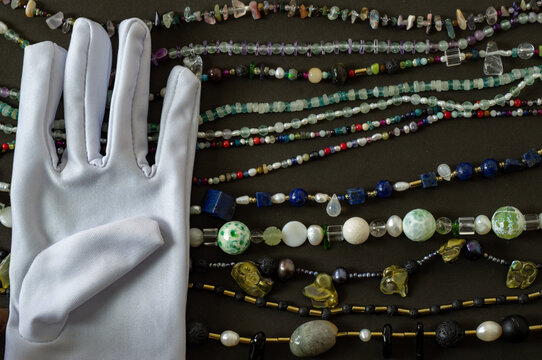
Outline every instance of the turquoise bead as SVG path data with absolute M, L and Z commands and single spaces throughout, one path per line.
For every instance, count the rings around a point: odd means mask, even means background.
M 422 209 L 414 209 L 405 215 L 403 222 L 403 230 L 405 234 L 410 240 L 418 242 L 426 241 L 432 237 L 436 229 L 436 222 L 434 218 L 431 213 L 426 210 Z
M 512 239 L 517 237 L 523 232 L 525 225 L 525 220 L 523 215 L 520 210 L 512 206 L 505 206 L 496 210 L 492 217 L 491 223 L 493 232 L 499 237 L 505 239 Z
M 250 231 L 246 225 L 238 221 L 231 221 L 226 223 L 219 229 L 217 238 L 219 247 L 228 254 L 233 255 L 241 254 L 247 250 L 250 244 Z

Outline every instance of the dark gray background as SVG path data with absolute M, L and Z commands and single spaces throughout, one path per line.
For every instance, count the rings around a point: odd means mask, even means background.
M 370 189 L 381 179 L 395 181 L 416 179 L 421 172 L 436 171 L 437 165 L 444 162 L 453 167 L 463 160 L 478 164 L 485 158 L 520 157 L 527 149 L 540 147 L 540 118 L 460 119 L 440 122 L 414 135 L 376 144 L 271 174 L 216 187 L 235 196 L 263 191 L 286 193 L 298 186 L 310 192 L 342 192 L 349 187 L 360 186 Z M 504 205 L 514 205 L 525 213 L 540 212 L 542 169 L 537 169 L 487 180 L 478 175 L 473 181 L 445 183 L 433 190 L 417 189 L 399 194 L 388 200 L 370 200 L 361 207 L 345 207 L 339 219 L 328 218 L 323 206 L 309 205 L 297 210 L 287 205 L 263 209 L 239 207 L 235 216 L 252 228 L 279 227 L 293 219 L 309 224 L 340 224 L 353 215 L 369 220 L 386 219 L 394 213 L 402 217 L 412 208 L 426 208 L 437 217 L 475 216 L 482 213 L 490 217 L 495 209 Z M 169 30 L 152 31 L 153 49 L 210 40 L 280 42 L 359 39 L 425 40 L 425 32 L 387 29 L 372 31 L 367 24 L 351 24 L 319 18 L 300 20 L 279 13 L 255 22 L 250 16 L 213 26 L 203 23 L 175 26 Z M 451 265 L 437 260 L 427 265 L 409 281 L 409 296 L 404 299 L 397 295 L 387 296 L 380 293 L 377 280 L 353 281 L 338 287 L 341 303 L 414 306 L 422 307 L 481 296 L 522 293 L 505 288 L 506 269 L 484 261 L 470 262 L 462 258 Z M 403 237 L 393 238 L 385 236 L 379 239 L 371 238 L 364 245 L 335 244 L 330 251 L 305 245 L 300 248 L 253 246 L 242 256 L 230 257 L 215 248 L 194 249 L 191 257 L 217 261 L 254 260 L 265 253 L 275 257 L 290 257 L 301 267 L 330 272 L 339 265 L 354 271 L 378 271 L 391 264 L 403 264 L 408 258 L 417 258 L 439 247 L 450 236 L 438 236 L 424 243 L 414 243 Z M 483 76 L 481 60 L 451 68 L 439 65 L 404 72 L 391 76 L 362 77 L 340 88 L 330 83 L 311 85 L 307 82 L 239 80 L 235 79 L 216 84 L 203 84 L 201 110 L 235 102 L 285 100 L 307 98 L 344 89 L 367 87 L 417 80 L 474 78 Z M 189 290 L 187 319 L 204 321 L 213 333 L 231 328 L 246 337 L 262 330 L 271 337 L 288 335 L 305 320 L 293 314 L 263 309 L 209 293 Z M 344 138 L 337 138 L 260 147 L 198 152 L 194 175 L 210 176 L 235 169 L 245 169 L 342 142 Z M 67 17 L 85 16 L 102 22 L 133 17 L 153 19 L 155 9 L 162 13 L 169 10 L 181 12 L 187 4 L 194 9 L 212 9 L 213 1 L 105 1 L 79 2 L 60 0 L 39 2 L 38 7 L 55 12 L 61 9 Z M 426 359 L 486 358 L 505 359 L 517 357 L 537 358 L 540 350 L 540 334 L 534 334 L 524 343 L 516 345 L 499 341 L 487 344 L 470 337 L 456 349 L 444 350 L 436 346 L 431 338 L 426 339 Z M 385 61 L 387 54 L 359 56 L 260 57 L 216 55 L 204 57 L 204 69 L 214 65 L 224 68 L 255 62 L 304 70 L 314 66 L 326 69 L 340 61 L 348 67 L 362 67 Z M 540 302 L 523 306 L 515 305 L 498 306 L 422 318 L 426 330 L 432 330 L 438 322 L 452 318 L 471 330 L 484 320 L 496 320 L 513 313 L 524 314 L 533 324 L 542 322 Z M 425 15 L 431 9 L 435 14 L 454 15 L 456 7 L 461 6 L 465 12 L 484 12 L 491 1 L 432 2 L 428 1 L 368 1 L 362 4 L 392 15 L 407 14 Z M 50 39 L 67 48 L 71 36 L 49 30 L 42 18 L 27 19 L 21 10 L 13 11 L 7 6 L 0 6 L 0 18 L 31 43 Z M 504 257 L 542 261 L 539 232 L 531 232 L 511 241 L 504 241 L 491 234 L 480 239 L 488 252 Z M 356 331 L 363 328 L 379 331 L 388 321 L 396 331 L 414 331 L 416 319 L 361 314 L 331 318 L 341 331 Z M 0 42 L 0 86 L 19 87 L 23 50 L 2 38 Z M 365 344 L 353 338 L 343 339 L 321 359 L 381 359 L 380 340 Z M 285 122 L 309 113 L 230 116 L 200 129 L 219 129 Z M 206 346 L 188 350 L 188 359 L 205 359 L 218 356 L 223 359 L 247 358 L 248 346 L 226 348 L 213 340 Z M 531 24 L 500 34 L 495 38 L 500 48 L 507 49 L 527 40 L 539 45 L 540 24 Z M 300 293 L 310 279 L 299 277 L 284 284 L 276 283 L 271 299 L 284 299 L 300 307 L 311 304 Z M 411 111 L 411 106 L 404 105 L 383 111 L 317 125 L 311 129 L 331 128 Z M 459 101 L 489 98 L 507 91 L 508 86 L 491 90 L 438 94 L 439 98 Z M 171 67 L 181 62 L 175 61 L 152 69 L 151 91 L 156 92 L 164 86 Z M 193 278 L 232 289 L 237 288 L 226 272 L 215 271 Z M 393 357 L 413 359 L 415 343 L 413 339 L 394 339 Z M 265 358 L 274 359 L 293 358 L 286 344 L 268 344 Z M 12 154 L 2 154 L 0 181 L 10 181 Z M 222 222 L 207 215 L 191 219 L 195 227 L 219 227 Z M 503 59 L 505 70 L 537 64 L 536 60 L 526 61 Z M 541 97 L 540 81 L 520 95 L 525 99 Z M 158 122 L 161 102 L 150 104 L 150 121 Z M 192 189 L 192 204 L 200 201 L 207 187 L 199 186 Z M 1 248 L 9 248 L 10 231 L 1 228 Z M 361 8 L 357 1 L 342 1 L 340 6 Z M 430 35 L 433 41 L 447 38 L 443 32 Z M 322 110 L 356 106 L 356 102 L 326 108 Z M 8 195 L 0 193 L 0 202 L 9 203 Z M 538 280 L 527 292 L 535 291 L 541 287 Z M 11 140 L 14 136 L 0 135 L 1 142 Z M 475 48 L 485 49 L 485 42 Z

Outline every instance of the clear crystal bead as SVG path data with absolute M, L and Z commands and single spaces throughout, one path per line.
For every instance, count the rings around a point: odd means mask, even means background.
M 439 234 L 444 235 L 445 235 L 451 232 L 452 228 L 452 222 L 449 218 L 445 217 L 441 217 L 436 220 L 436 230 Z
M 384 221 L 380 220 L 372 220 L 369 226 L 370 228 L 370 234 L 374 237 L 381 237 L 385 235 L 386 233 L 386 224 Z
M 201 77 L 202 73 L 202 68 L 203 64 L 201 56 L 197 55 L 193 55 L 195 56 L 191 56 L 185 57 L 183 59 L 183 65 L 193 72 L 198 78 Z
M 493 41 L 488 41 L 486 48 L 486 57 L 485 55 L 483 70 L 485 75 L 493 76 L 498 75 L 503 75 L 503 66 L 501 57 L 498 53 L 498 49 L 497 44 Z
M 62 21 L 64 18 L 64 16 L 62 12 L 57 12 L 57 13 L 51 16 L 46 19 L 46 22 L 50 29 L 54 30 L 55 29 L 56 29 L 62 25 Z

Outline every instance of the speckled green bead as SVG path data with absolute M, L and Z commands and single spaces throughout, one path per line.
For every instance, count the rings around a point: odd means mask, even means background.
M 496 210 L 492 217 L 491 223 L 493 232 L 499 237 L 505 239 L 511 239 L 515 238 L 520 235 L 523 231 L 525 226 L 525 220 L 523 215 L 520 210 L 512 206 L 505 206 Z
M 431 213 L 426 210 L 422 209 L 414 209 L 405 215 L 403 222 L 403 230 L 405 234 L 410 240 L 418 242 L 426 241 L 432 237 L 436 229 L 436 222 L 434 218 Z
M 219 230 L 217 238 L 219 247 L 228 254 L 233 255 L 241 254 L 247 250 L 250 244 L 250 231 L 246 225 L 241 222 L 237 221 L 231 221 L 224 224 Z

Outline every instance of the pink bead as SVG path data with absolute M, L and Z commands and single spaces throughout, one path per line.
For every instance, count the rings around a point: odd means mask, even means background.
M 309 75 L 308 72 L 304 72 L 303 74 L 303 78 L 306 80 L 307 80 Z
M 434 58 L 435 62 L 441 62 L 440 56 L 437 56 Z
M 258 5 L 256 1 L 252 1 L 249 3 L 249 7 L 254 20 L 257 20 L 261 18 L 261 15 L 258 9 Z

